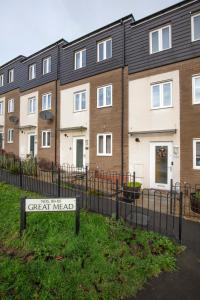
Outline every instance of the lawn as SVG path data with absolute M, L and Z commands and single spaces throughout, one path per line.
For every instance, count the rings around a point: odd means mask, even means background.
M 38 195 L 18 189 L 0 182 L 0 299 L 43 299 L 64 299 L 68 300 L 75 299 L 85 299 L 89 300 L 102 299 L 120 299 L 136 293 L 144 284 L 148 280 L 162 271 L 173 271 L 176 267 L 176 255 L 181 249 L 167 238 L 154 233 L 138 230 L 134 231 L 121 222 L 81 210 L 81 225 L 79 237 L 74 235 L 74 213 L 36 213 L 28 215 L 27 229 L 22 238 L 19 237 L 19 200 L 21 196 L 38 197 Z

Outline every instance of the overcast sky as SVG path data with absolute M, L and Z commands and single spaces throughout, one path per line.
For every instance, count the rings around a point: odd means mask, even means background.
M 132 12 L 136 20 L 181 1 L 175 0 L 86 0 L 0 0 L 0 21 L 1 25 L 0 46 L 0 65 L 19 55 L 23 55 L 27 56 L 62 38 L 70 41 L 89 32 L 94 30 L 118 19 Z

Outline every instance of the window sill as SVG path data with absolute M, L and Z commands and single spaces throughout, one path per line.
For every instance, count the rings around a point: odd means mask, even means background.
M 97 154 L 98 157 L 112 157 L 112 154 Z
M 114 105 L 110 104 L 112 105 L 101 106 L 97 106 L 97 109 L 100 109 L 112 107 Z
M 74 110 L 73 113 L 78 113 L 87 111 L 87 109 L 84 109 L 80 110 Z
M 41 149 L 50 149 L 52 147 L 50 146 L 42 146 Z
M 156 110 L 160 110 L 165 109 L 174 108 L 174 106 L 167 106 L 165 107 L 152 108 L 149 110 L 153 111 Z
M 171 47 L 166 49 L 165 49 L 157 51 L 158 52 L 156 52 L 151 53 L 150 51 L 149 55 L 153 55 L 161 53 L 165 51 L 167 51 L 173 48 Z

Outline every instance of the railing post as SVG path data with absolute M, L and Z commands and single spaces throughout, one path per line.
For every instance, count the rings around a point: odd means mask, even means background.
M 19 180 L 20 178 L 20 187 L 21 189 L 23 185 L 22 178 L 22 171 L 23 173 L 22 166 L 22 162 L 20 158 L 19 163 L 19 167 L 20 175 L 19 173 L 20 177 Z
M 60 199 L 60 187 L 61 181 L 60 183 L 61 179 L 61 178 L 60 174 L 61 176 L 60 171 L 60 167 L 58 167 L 58 196 Z
M 51 170 L 52 180 L 52 184 L 54 181 L 54 163 L 52 161 L 51 166 Z
M 118 178 L 116 181 L 116 220 L 119 220 L 119 187 Z M 111 213 L 112 215 L 112 212 Z
M 134 186 L 133 193 L 133 200 L 134 202 L 133 203 L 135 204 L 135 192 L 136 194 L 135 184 L 136 180 L 135 179 L 135 172 L 133 172 L 133 188 Z M 131 199 L 131 194 L 130 197 Z
M 179 206 L 180 204 L 179 209 L 179 242 L 182 243 L 182 228 L 183 212 L 183 192 L 180 192 L 180 197 L 179 202 L 180 200 Z
M 173 179 L 171 179 L 170 182 L 170 214 L 172 214 L 172 210 L 173 202 L 172 204 L 173 200 Z
M 88 190 L 88 166 L 86 166 L 85 170 L 86 168 L 86 193 Z

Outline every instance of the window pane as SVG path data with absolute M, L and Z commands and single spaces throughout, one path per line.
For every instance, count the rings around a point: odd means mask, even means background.
M 200 16 L 196 16 L 195 18 L 194 16 L 194 40 L 200 39 Z
M 80 108 L 85 109 L 86 109 L 86 93 L 84 93 L 86 92 L 82 93 L 82 100 L 81 104 L 83 105 L 81 105 L 82 107 Z
M 154 85 L 156 86 L 152 86 L 152 104 L 153 108 L 159 107 L 160 105 L 160 86 L 158 85 Z
M 171 100 L 171 83 L 166 83 L 164 84 L 163 85 L 163 106 L 170 106 L 172 101 Z
M 163 39 L 162 41 L 163 45 L 162 43 L 163 50 L 170 48 L 170 31 L 169 27 L 162 29 L 162 37 Z
M 99 151 L 98 152 L 102 154 L 103 152 L 103 136 L 99 136 L 99 146 L 98 144 L 99 148 Z
M 33 102 L 33 113 L 37 112 L 36 111 L 36 99 L 34 97 Z
M 159 36 L 158 31 L 154 32 L 152 34 L 152 53 L 158 52 L 159 50 Z
M 43 62 L 43 74 L 46 74 L 47 72 L 47 62 L 46 58 Z
M 200 166 L 200 142 L 196 142 L 196 166 Z
M 106 43 L 106 57 L 107 59 L 112 57 L 112 40 L 108 40 Z
M 77 53 L 76 54 L 76 69 L 80 68 L 80 52 L 79 52 Z
M 101 87 L 99 90 L 98 88 L 98 105 L 99 107 L 103 106 L 104 91 L 103 87 L 102 89 Z
M 47 109 L 51 109 L 51 94 L 49 94 L 48 97 L 48 105 Z
M 46 144 L 46 132 L 43 132 L 42 135 L 42 145 L 45 146 Z
M 86 50 L 83 50 L 82 53 L 82 67 L 85 67 L 86 65 Z
M 195 99 L 194 99 L 196 103 L 200 103 L 200 77 L 194 79 L 195 85 Z
M 51 136 L 50 132 L 47 132 L 47 146 L 50 146 L 50 136 Z
M 111 137 L 112 136 L 108 135 L 106 137 L 106 154 L 111 154 Z
M 79 109 L 79 100 L 80 94 L 76 94 L 75 97 L 75 110 L 78 111 Z
M 107 87 L 106 88 L 106 105 L 111 105 L 111 96 L 112 98 L 111 91 L 111 86 Z
M 99 61 L 100 61 L 104 59 L 104 45 L 105 44 L 101 43 L 97 45 L 99 46 L 98 47 L 99 51 L 98 49 L 99 53 L 98 51 L 99 55 Z

